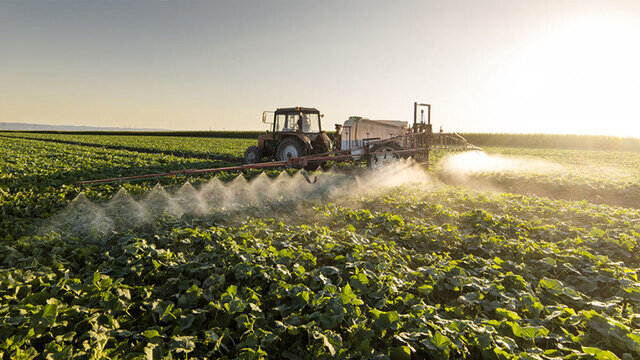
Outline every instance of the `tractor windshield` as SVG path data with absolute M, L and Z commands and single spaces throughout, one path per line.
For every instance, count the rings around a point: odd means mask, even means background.
M 280 114 L 276 116 L 276 122 L 273 129 L 277 132 L 295 132 L 300 130 L 305 133 L 316 133 L 320 131 L 319 114 L 303 113 L 296 113 L 294 114 Z
M 319 122 L 319 118 L 318 114 L 303 113 L 301 118 L 302 120 L 301 124 L 302 126 L 302 132 L 307 133 L 315 133 L 320 132 Z

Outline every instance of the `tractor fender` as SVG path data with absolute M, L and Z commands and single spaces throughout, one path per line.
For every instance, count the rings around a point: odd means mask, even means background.
M 296 134 L 296 137 L 301 140 L 301 141 L 303 144 L 306 151 L 309 151 L 313 149 L 313 147 L 310 138 L 308 137 L 304 134 Z
M 319 134 L 318 138 L 316 138 L 316 143 L 318 143 L 324 145 L 327 149 L 331 149 L 335 146 L 332 140 L 324 131 Z

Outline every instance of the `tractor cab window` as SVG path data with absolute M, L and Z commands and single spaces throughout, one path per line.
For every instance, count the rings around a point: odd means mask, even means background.
M 288 114 L 280 114 L 275 117 L 274 132 L 295 132 L 300 130 L 305 133 L 316 133 L 320 131 L 319 122 L 319 114 L 301 113 L 292 113 Z
M 320 132 L 319 121 L 319 115 L 317 114 L 304 113 L 303 115 L 302 113 L 302 120 L 301 124 L 302 128 L 302 132 L 307 133 L 315 133 Z
M 276 116 L 276 119 L 274 131 L 277 132 L 295 132 L 297 127 L 297 120 L 291 115 L 280 114 Z
M 296 132 L 298 128 L 298 122 L 300 118 L 300 115 L 296 113 L 297 114 L 281 114 L 276 116 L 276 121 L 274 131 L 277 132 Z
M 285 124 L 285 115 L 281 115 L 283 114 L 279 115 L 276 115 L 275 118 L 274 128 L 274 132 L 282 132 Z
M 283 131 L 288 132 L 293 132 L 297 131 L 298 127 L 298 122 L 300 118 L 300 114 L 288 114 L 286 117 L 286 122 L 285 127 Z

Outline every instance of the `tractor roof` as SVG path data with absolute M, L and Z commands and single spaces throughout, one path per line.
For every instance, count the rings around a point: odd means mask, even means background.
M 293 112 L 313 113 L 317 113 L 320 114 L 318 110 L 314 108 L 300 107 L 291 107 L 289 108 L 278 108 L 275 112 L 276 115 L 281 114 L 285 114 Z

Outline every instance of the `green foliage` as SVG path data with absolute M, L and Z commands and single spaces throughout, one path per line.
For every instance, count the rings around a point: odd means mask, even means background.
M 151 230 L 137 229 L 132 233 L 113 233 L 96 244 L 89 258 L 80 251 L 78 239 L 55 233 L 26 239 L 16 245 L 3 245 L 5 256 L 0 281 L 2 304 L 4 351 L 13 356 L 30 351 L 47 355 L 124 357 L 132 354 L 180 357 L 216 357 L 357 358 L 383 356 L 393 359 L 528 356 L 548 352 L 556 357 L 624 358 L 640 356 L 637 302 L 631 290 L 639 287 L 635 270 L 640 259 L 615 245 L 623 234 L 632 231 L 624 222 L 638 212 L 504 195 L 493 198 L 454 188 L 421 194 L 417 188 L 403 187 L 381 196 L 354 199 L 359 208 L 311 202 L 302 206 L 314 208 L 309 217 L 287 224 L 267 218 L 262 220 L 251 208 L 214 217 L 226 221 L 166 219 Z M 274 217 L 291 210 L 287 202 L 272 207 Z M 602 226 L 607 238 L 592 235 L 592 226 Z M 547 210 L 562 205 L 565 214 L 558 218 Z M 454 202 L 445 218 L 440 203 Z
M 145 133 L 139 133 L 124 135 L 120 135 L 64 133 L 17 132 L 0 133 L 0 136 L 39 140 L 52 142 L 90 146 L 96 146 L 101 148 L 127 150 L 140 152 L 155 153 L 187 157 L 191 157 L 232 161 L 239 161 L 243 159 L 246 148 L 257 143 L 257 136 L 248 138 L 209 137 L 165 136 L 153 135 Z
M 0 162 L 0 213 L 2 220 L 0 243 L 0 353 L 3 358 L 184 358 L 459 359 L 632 359 L 640 357 L 639 210 L 503 193 L 483 193 L 460 187 L 409 185 L 336 199 L 311 199 L 295 205 L 285 199 L 264 205 L 220 210 L 201 216 L 164 217 L 157 222 L 102 234 L 82 234 L 34 231 L 82 190 L 69 184 L 78 180 L 193 167 L 216 166 L 218 162 L 31 140 L 0 138 L 4 155 Z M 84 191 L 93 201 L 106 201 L 119 187 L 104 184 Z M 156 181 L 125 185 L 132 194 L 142 196 Z M 165 185 L 177 184 L 185 179 L 167 179 Z
M 31 233 L 38 228 L 42 220 L 61 210 L 63 206 L 72 200 L 82 189 L 75 185 L 77 181 L 165 172 L 184 169 L 221 167 L 230 163 L 217 160 L 201 160 L 158 154 L 133 153 L 123 150 L 104 149 L 31 140 L 6 138 L 0 137 L 0 147 L 2 154 L 0 160 L 0 239 L 10 238 L 15 239 Z M 108 198 L 118 190 L 119 185 L 108 184 L 103 186 L 89 189 L 86 194 L 94 198 Z M 154 185 L 157 180 L 124 185 L 131 191 L 140 191 Z M 178 183 L 176 178 L 159 180 L 164 184 Z M 177 178 L 182 183 L 185 178 Z

